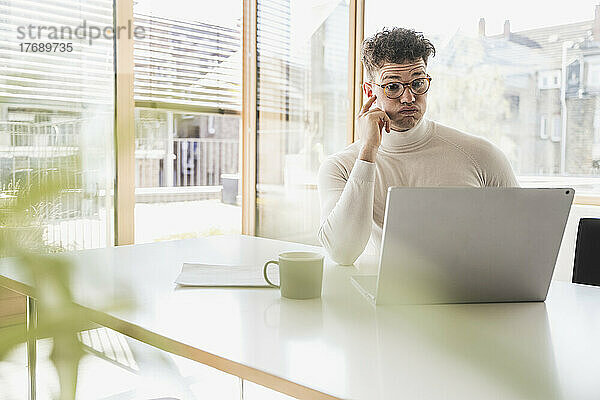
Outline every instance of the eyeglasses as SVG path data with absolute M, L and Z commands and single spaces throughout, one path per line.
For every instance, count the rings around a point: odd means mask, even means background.
M 388 98 L 392 99 L 396 99 L 402 96 L 407 86 L 412 94 L 416 95 L 420 95 L 424 94 L 428 91 L 432 77 L 428 75 L 425 77 L 417 78 L 407 83 L 396 82 L 392 82 L 381 85 L 374 82 L 371 83 L 382 88 L 383 88 L 385 94 Z

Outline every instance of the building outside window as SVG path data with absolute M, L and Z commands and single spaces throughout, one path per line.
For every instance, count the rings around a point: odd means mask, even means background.
M 365 34 L 369 36 L 386 26 L 410 27 L 425 34 L 436 46 L 436 55 L 429 60 L 428 71 L 434 79 L 428 95 L 427 117 L 469 133 L 485 137 L 500 147 L 507 156 L 523 185 L 535 186 L 546 185 L 573 186 L 581 194 L 600 194 L 600 177 L 598 173 L 598 153 L 594 148 L 594 112 L 600 101 L 600 87 L 597 79 L 600 36 L 600 7 L 587 2 L 578 1 L 553 8 L 551 13 L 539 13 L 539 9 L 548 9 L 538 2 L 522 3 L 511 1 L 500 4 L 487 3 L 474 7 L 469 3 L 434 4 L 435 13 L 423 13 L 417 5 L 403 4 L 393 5 L 383 0 L 365 0 Z M 456 8 L 465 9 L 464 13 L 456 14 Z

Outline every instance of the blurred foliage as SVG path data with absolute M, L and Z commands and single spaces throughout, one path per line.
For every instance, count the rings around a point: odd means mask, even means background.
M 71 288 L 71 265 L 66 258 L 59 255 L 62 248 L 46 244 L 44 223 L 60 201 L 61 194 L 70 189 L 77 184 L 78 169 L 70 170 L 47 169 L 33 171 L 24 179 L 4 185 L 0 193 L 0 257 L 11 257 L 25 278 L 34 289 L 33 294 L 37 301 L 38 321 L 36 329 L 26 332 L 21 325 L 4 328 L 0 343 L 0 359 L 4 359 L 10 350 L 32 338 L 52 338 L 53 346 L 50 358 L 57 372 L 60 385 L 60 400 L 70 400 L 75 398 L 78 365 L 83 353 L 77 334 L 89 324 L 83 309 L 74 303 Z

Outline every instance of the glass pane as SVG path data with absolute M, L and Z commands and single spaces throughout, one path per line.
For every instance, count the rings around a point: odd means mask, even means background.
M 424 11 L 422 4 L 394 2 L 387 0 L 366 0 L 365 37 L 371 36 L 385 26 L 399 26 L 423 32 L 435 45 L 437 52 L 428 64 L 428 72 L 433 78 L 428 100 L 428 118 L 472 134 L 483 136 L 499 146 L 508 157 L 523 186 L 572 186 L 581 194 L 589 193 L 600 194 L 600 146 L 596 140 L 600 113 L 600 88 L 596 76 L 600 68 L 600 60 L 595 43 L 600 39 L 600 9 L 589 1 L 577 0 L 551 7 L 544 1 L 479 2 L 475 5 L 469 1 L 430 3 Z
M 169 1 L 141 0 L 134 4 L 135 25 L 144 28 L 143 36 L 136 39 L 134 49 L 135 71 L 136 197 L 135 220 L 136 243 L 195 237 L 214 234 L 241 233 L 241 203 L 239 185 L 239 153 L 241 125 L 241 0 L 222 0 L 216 8 L 208 1 Z
M 319 166 L 326 156 L 342 149 L 345 145 L 348 102 L 348 78 L 349 6 L 347 1 L 258 0 L 257 25 L 257 101 L 258 107 L 257 130 L 257 182 L 256 233 L 260 236 L 317 244 L 319 209 L 316 179 Z
M 70 170 L 68 178 L 68 190 L 57 199 L 34 211 L 35 217 L 41 224 L 44 242 L 68 250 L 110 246 L 113 242 L 113 209 L 112 186 L 114 179 L 114 160 L 113 143 L 114 95 L 113 40 L 110 35 L 95 35 L 113 27 L 113 0 L 56 0 L 51 3 L 40 0 L 2 2 L 0 9 L 0 57 L 2 61 L 0 71 L 0 197 L 9 198 L 15 194 L 15 190 L 27 187 L 36 174 Z

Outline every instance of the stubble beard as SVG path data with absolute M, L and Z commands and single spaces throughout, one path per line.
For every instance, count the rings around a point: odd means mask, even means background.
M 395 130 L 404 131 L 408 130 L 412 128 L 417 124 L 418 120 L 419 119 L 415 118 L 408 116 L 410 117 L 404 117 L 402 118 L 394 124 L 395 126 Z

